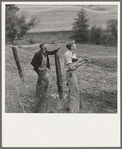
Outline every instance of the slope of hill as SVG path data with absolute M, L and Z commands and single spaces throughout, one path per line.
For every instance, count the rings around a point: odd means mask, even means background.
M 113 5 L 95 5 L 73 6 L 65 6 L 67 5 L 59 6 L 30 6 L 23 6 L 18 5 L 18 6 L 20 9 L 20 13 L 24 13 L 27 17 L 27 20 L 29 20 L 32 15 L 35 15 L 40 21 L 40 23 L 38 24 L 32 29 L 28 32 L 32 32 L 49 31 L 55 31 L 70 30 L 72 29 L 72 25 L 74 21 L 74 18 L 77 18 L 77 13 L 82 9 L 80 8 L 84 8 L 88 15 L 90 27 L 94 25 L 104 28 L 106 27 L 106 21 L 110 19 L 117 19 L 117 6 Z

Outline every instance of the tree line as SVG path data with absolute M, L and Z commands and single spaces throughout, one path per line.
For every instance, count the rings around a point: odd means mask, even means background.
M 78 14 L 78 18 L 75 18 L 75 22 L 73 24 L 73 36 L 70 37 L 74 39 L 75 39 L 76 42 L 83 43 L 101 44 L 106 45 L 116 45 L 117 43 L 117 20 L 115 19 L 111 19 L 106 22 L 106 29 L 103 30 L 103 29 L 99 27 L 93 26 L 89 29 L 90 25 L 89 24 L 89 19 L 87 13 L 83 10 L 85 9 L 81 9 L 80 13 L 79 11 Z
M 102 28 L 94 26 L 93 25 L 90 29 L 89 19 L 87 14 L 84 9 L 81 9 L 80 13 L 79 11 L 77 17 L 76 19 L 75 17 L 75 21 L 73 24 L 73 31 L 72 29 L 73 34 L 70 38 L 75 40 L 76 42 L 83 43 L 101 44 L 106 45 L 116 45 L 117 43 L 117 20 L 115 19 L 108 20 L 106 23 L 106 27 L 107 26 L 105 30 L 102 30 Z M 27 23 L 26 18 L 27 17 L 23 14 L 19 15 L 16 13 L 19 12 L 19 8 L 15 5 L 6 5 L 6 18 L 5 23 L 6 39 L 8 39 L 13 43 L 15 39 L 22 38 L 26 35 L 28 31 L 34 27 L 34 26 L 40 22 L 37 18 L 36 16 L 31 16 L 30 20 Z

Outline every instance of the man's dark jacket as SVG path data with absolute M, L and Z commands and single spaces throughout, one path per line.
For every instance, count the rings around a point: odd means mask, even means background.
M 42 56 L 43 50 L 39 50 L 39 51 L 35 53 L 33 58 L 31 62 L 31 63 L 33 66 L 35 71 L 38 72 L 38 68 L 41 66 L 43 58 Z M 58 49 L 51 51 L 45 51 L 47 58 L 47 68 L 50 69 L 50 64 L 48 55 L 52 55 L 56 53 L 57 51 L 58 53 Z

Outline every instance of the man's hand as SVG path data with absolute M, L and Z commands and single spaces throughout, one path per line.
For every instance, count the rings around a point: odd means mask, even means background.
M 40 68 L 39 66 L 38 70 L 40 71 L 44 70 L 44 68 Z
M 60 48 L 60 46 L 57 46 L 59 47 L 55 50 L 57 53 Z

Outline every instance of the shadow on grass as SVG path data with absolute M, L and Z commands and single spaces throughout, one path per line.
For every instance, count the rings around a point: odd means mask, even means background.
M 80 95 L 82 99 L 83 105 L 82 113 L 83 112 L 84 113 L 117 113 L 117 91 L 109 92 L 103 91 L 98 95 L 90 94 L 86 93 L 82 94 L 82 92 Z

